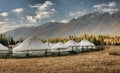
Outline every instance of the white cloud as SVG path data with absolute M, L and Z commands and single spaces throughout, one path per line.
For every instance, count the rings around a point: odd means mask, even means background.
M 77 11 L 79 12 L 69 12 L 69 16 L 76 18 L 81 17 L 79 16 L 84 16 L 84 15 L 88 13 L 86 12 L 81 12 Z
M 49 18 L 50 17 L 54 14 L 53 13 L 48 11 L 44 11 L 40 12 L 37 12 L 37 15 L 34 17 L 37 19 Z
M 4 13 L 0 13 L 0 16 L 5 17 L 9 16 L 9 13 L 7 12 L 2 12 Z
M 107 7 L 114 7 L 118 4 L 116 2 L 112 1 L 113 2 L 104 3 L 96 5 L 94 5 L 94 8 L 98 8 Z
M 36 23 L 36 19 L 35 19 L 31 16 L 27 16 L 27 19 L 29 22 Z
M 19 26 L 15 25 L 10 25 L 9 23 L 5 22 L 0 22 L 0 33 L 4 33 L 8 31 L 16 28 L 17 27 Z
M 17 13 L 23 12 L 25 10 L 22 8 L 15 8 L 17 9 L 13 9 L 12 12 Z
M 115 13 L 115 12 L 120 10 L 117 8 L 117 6 L 118 4 L 116 2 L 112 1 L 113 2 L 104 3 L 96 5 L 93 6 L 96 12 L 97 11 L 102 13 L 107 12 L 111 14 Z
M 108 5 L 110 7 L 115 7 L 117 5 L 116 2 L 112 1 L 113 2 L 109 2 Z
M 53 5 L 54 4 L 50 1 L 47 1 L 43 4 L 30 5 L 31 8 L 38 8 L 40 10 L 46 10 L 48 7 Z
M 62 23 L 67 23 L 71 20 L 66 19 L 64 19 L 58 22 Z
M 109 12 L 107 13 L 112 14 L 120 10 L 118 9 L 108 8 L 104 8 L 100 11 L 105 12 Z
M 37 8 L 36 13 L 35 11 L 35 16 L 27 16 L 27 20 L 30 22 L 36 23 L 37 21 L 42 19 L 49 18 L 55 14 L 56 11 L 53 7 L 52 9 L 53 3 L 50 1 L 44 1 L 46 2 L 42 4 L 30 5 L 31 8 Z
M 18 24 L 17 22 L 17 25 L 14 21 L 13 23 L 7 22 L 0 22 L 0 33 L 4 33 L 11 30 L 21 27 L 30 27 L 34 25 L 31 24 Z

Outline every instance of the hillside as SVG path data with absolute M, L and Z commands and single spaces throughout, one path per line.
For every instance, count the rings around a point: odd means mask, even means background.
M 79 19 L 73 19 L 68 23 L 57 23 L 59 22 L 52 23 L 50 22 L 33 28 L 28 28 L 23 30 L 23 27 L 21 31 L 21 28 L 20 28 L 6 32 L 5 34 L 8 36 L 8 35 L 12 36 L 16 39 L 19 39 L 21 37 L 25 38 L 31 35 L 34 35 L 38 37 L 39 38 L 44 38 L 59 37 L 66 37 L 70 35 L 75 35 L 86 34 L 84 33 L 89 34 L 109 34 L 113 35 L 116 34 L 114 35 L 120 34 L 120 32 L 117 31 L 120 31 L 120 13 L 119 11 L 113 14 L 105 13 L 93 12 L 95 13 L 90 13 L 78 18 Z M 18 34 L 18 30 L 20 30 L 19 32 Z
M 57 57 L 37 58 L 15 59 L 0 59 L 0 73 L 17 73 L 15 72 L 20 73 L 119 73 L 120 71 L 120 60 L 119 56 L 111 55 L 109 55 L 109 52 L 116 51 L 120 51 L 119 46 L 111 46 L 110 48 L 106 48 L 106 49 L 102 51 L 92 52 L 76 54 L 77 55 L 63 56 Z

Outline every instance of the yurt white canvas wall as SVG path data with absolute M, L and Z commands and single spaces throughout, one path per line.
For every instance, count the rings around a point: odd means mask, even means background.
M 75 41 L 71 40 L 68 41 L 64 44 L 67 48 L 68 51 L 71 51 L 73 48 L 73 50 L 77 47 L 75 47 L 77 43 Z
M 34 37 L 30 36 L 32 37 L 27 38 L 24 42 L 17 46 L 18 47 L 13 48 L 13 53 L 15 53 L 23 55 L 23 56 L 27 53 L 31 54 L 32 55 L 36 55 L 40 54 L 38 55 L 45 54 L 45 52 L 48 47 L 43 44 L 45 43 L 43 43 L 38 39 Z
M 0 57 L 7 57 L 7 56 L 9 53 L 9 49 L 1 44 L 0 45 Z
M 9 53 L 9 49 L 1 44 L 0 45 L 0 53 Z

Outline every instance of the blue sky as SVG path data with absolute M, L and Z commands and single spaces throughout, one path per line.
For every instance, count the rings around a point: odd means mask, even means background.
M 118 0 L 0 0 L 0 33 L 9 30 L 19 27 L 26 26 L 34 26 L 41 25 L 48 22 L 59 22 L 66 23 L 70 20 L 74 18 L 77 18 L 84 15 L 88 13 L 91 13 L 96 11 L 101 12 L 109 12 L 111 14 L 115 12 L 120 10 L 120 1 Z

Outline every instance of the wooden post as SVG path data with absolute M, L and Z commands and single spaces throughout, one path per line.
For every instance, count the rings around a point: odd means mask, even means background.
M 71 52 L 72 54 L 73 52 L 73 46 Z
M 100 52 L 102 47 L 100 45 L 100 50 L 99 50 Z
M 92 51 L 92 47 L 91 45 L 89 50 Z
M 83 46 L 81 46 L 82 48 L 82 52 L 84 52 Z
M 47 48 L 45 51 L 45 56 L 47 56 Z
M 91 46 L 91 53 L 93 50 L 93 46 Z
M 26 57 L 29 57 L 29 54 L 27 50 Z
M 78 53 L 80 52 L 80 48 L 79 50 L 77 45 L 77 49 L 74 51 Z
M 60 48 L 58 48 L 58 56 L 60 56 Z
M 105 49 L 104 48 L 104 47 L 103 45 L 101 50 Z
M 13 52 L 12 49 L 12 47 L 10 47 L 9 50 L 9 56 L 11 56 Z
M 86 51 L 89 52 L 89 49 L 87 45 L 86 47 Z

